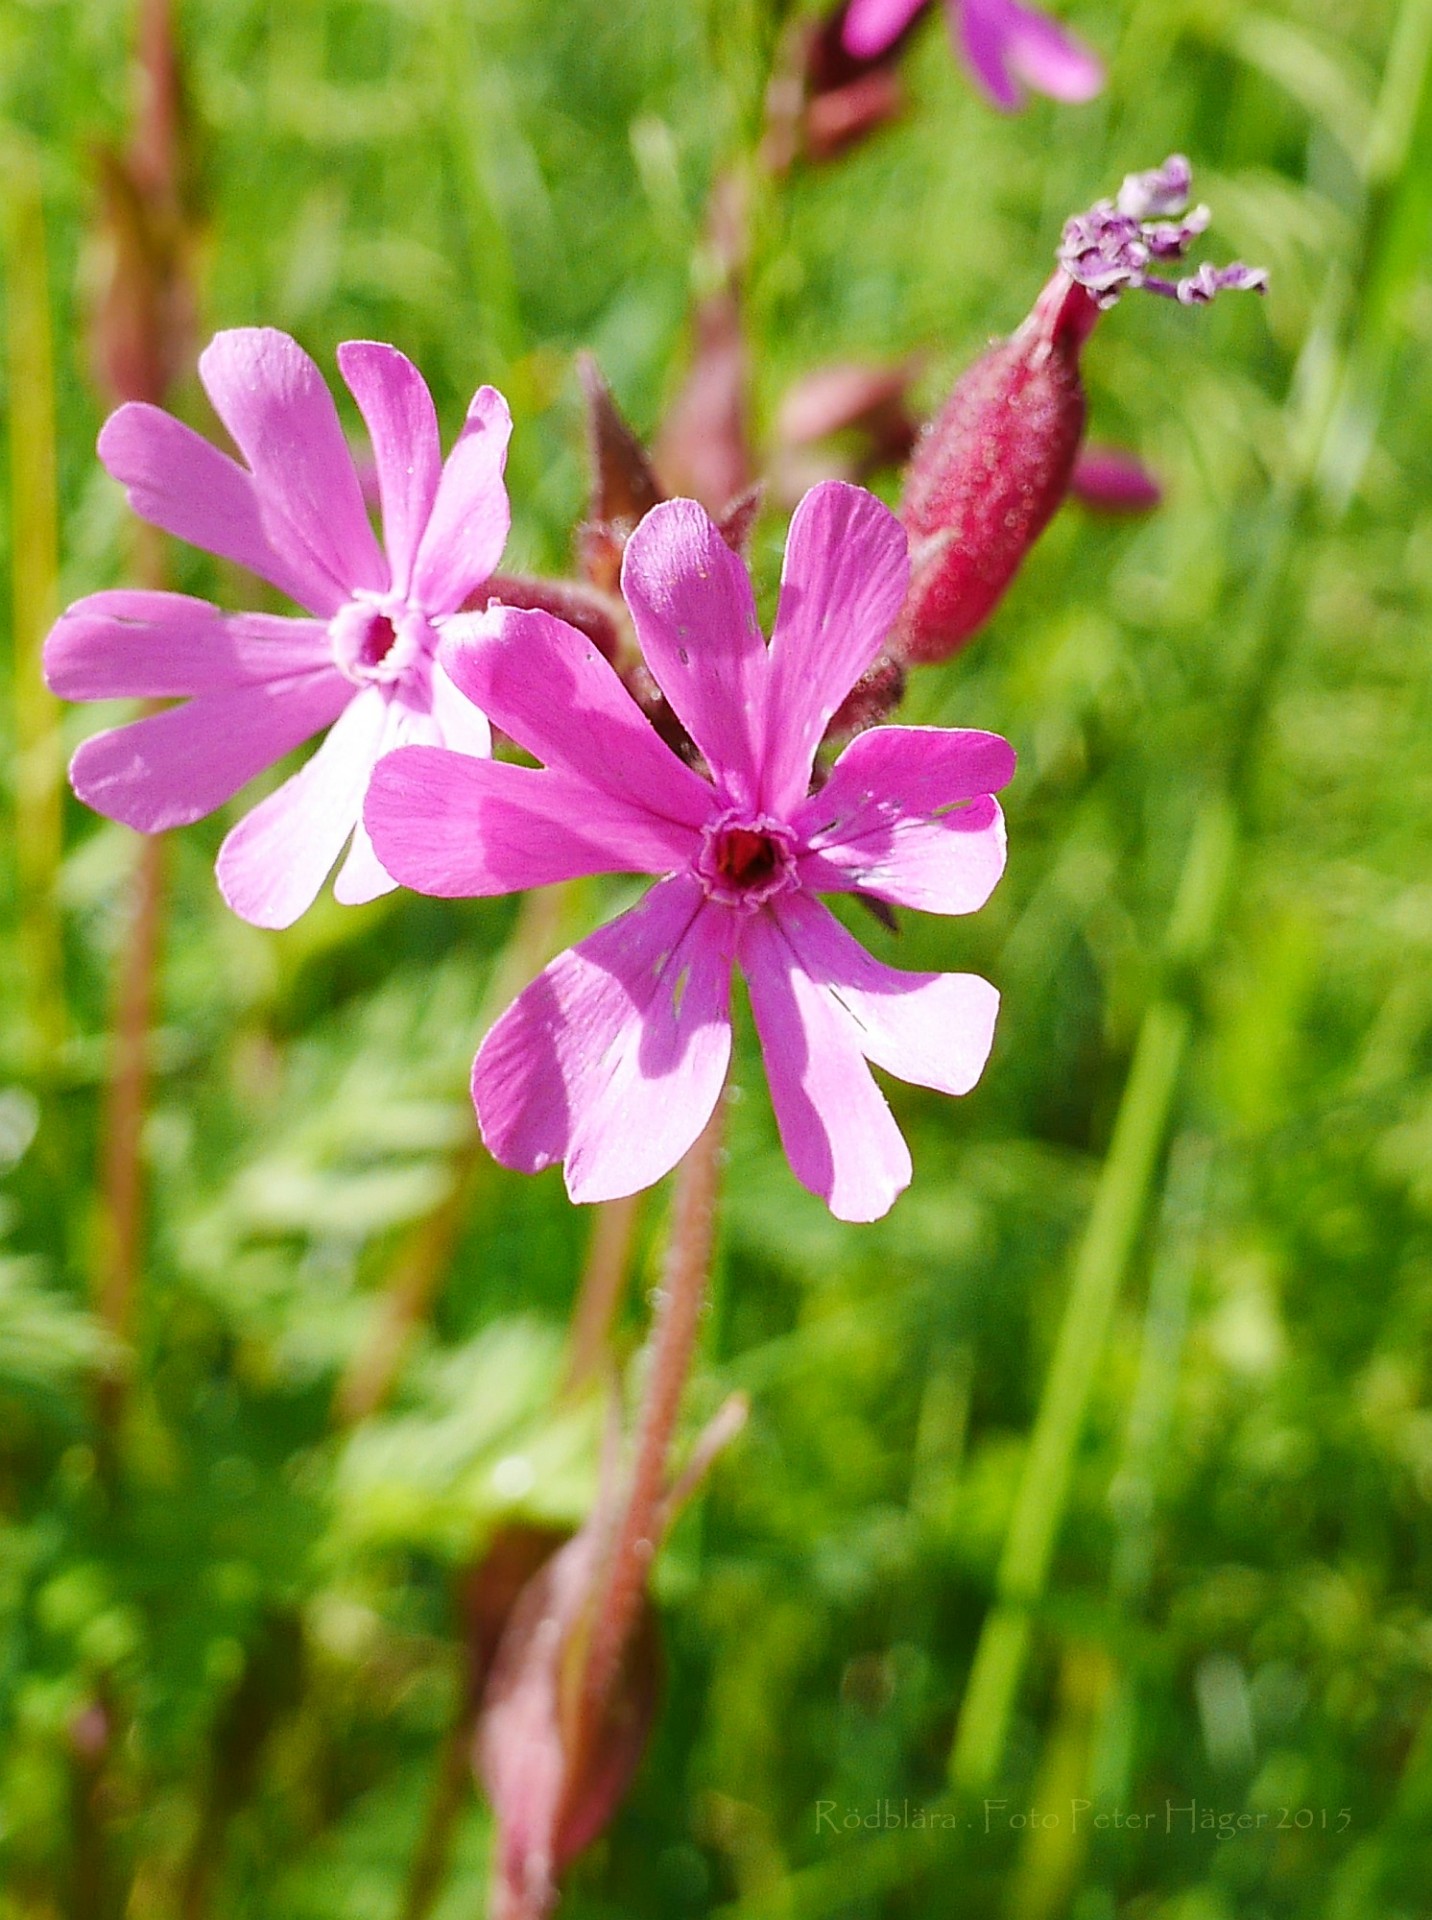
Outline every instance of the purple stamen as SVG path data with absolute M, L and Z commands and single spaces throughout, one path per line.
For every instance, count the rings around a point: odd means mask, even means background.
M 1100 308 L 1112 307 L 1126 290 L 1141 289 L 1190 305 L 1207 304 L 1222 290 L 1266 291 L 1267 272 L 1236 262 L 1220 270 L 1206 263 L 1185 279 L 1172 279 L 1148 273 L 1150 262 L 1182 260 L 1191 244 L 1208 228 L 1212 214 L 1203 204 L 1186 211 L 1192 184 L 1191 166 L 1185 157 L 1175 154 L 1159 169 L 1126 177 L 1115 200 L 1103 200 L 1067 221 L 1057 256 L 1065 272 L 1092 295 Z

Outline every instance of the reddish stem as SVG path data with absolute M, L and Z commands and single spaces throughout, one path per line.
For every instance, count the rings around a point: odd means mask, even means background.
M 591 1616 L 592 1626 L 572 1714 L 572 1760 L 568 1770 L 569 1781 L 583 1778 L 583 1750 L 600 1728 L 638 1615 L 650 1565 L 659 1539 L 668 1477 L 668 1456 L 699 1331 L 711 1262 L 720 1171 L 725 1095 L 678 1170 L 665 1268 L 650 1340 L 651 1356 L 628 1491 Z

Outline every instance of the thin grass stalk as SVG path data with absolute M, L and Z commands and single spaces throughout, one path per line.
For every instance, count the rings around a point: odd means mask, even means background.
M 1432 152 L 1432 31 L 1423 31 L 1432 0 L 1406 0 L 1392 46 L 1421 63 L 1410 98 L 1404 58 L 1390 62 L 1369 149 L 1370 187 L 1393 181 L 1381 204 L 1358 285 L 1341 368 L 1319 380 L 1316 362 L 1328 344 L 1315 328 L 1295 376 L 1290 466 L 1270 502 L 1260 568 L 1245 605 L 1242 663 L 1232 704 L 1222 789 L 1209 795 L 1195 825 L 1165 946 L 1167 986 L 1145 1012 L 1089 1219 L 1076 1254 L 1065 1309 L 1027 1453 L 996 1581 L 996 1601 L 983 1625 L 956 1730 L 949 1771 L 957 1789 L 977 1793 L 999 1776 L 1030 1641 L 1032 1610 L 1042 1598 L 1071 1483 L 1074 1461 L 1112 1313 L 1153 1195 L 1192 1033 L 1199 972 L 1214 942 L 1271 687 L 1296 623 L 1286 602 L 1295 532 L 1316 493 L 1333 518 L 1345 510 L 1352 494 L 1329 483 L 1329 448 L 1356 424 L 1369 445 L 1403 322 L 1398 302 L 1387 293 L 1387 258 L 1401 258 L 1411 217 L 1430 197 L 1424 161 Z M 1334 305 L 1341 292 L 1331 279 L 1324 307 Z
M 603 1375 L 611 1359 L 611 1329 L 623 1297 L 644 1196 L 639 1193 L 596 1206 L 587 1259 L 579 1286 L 577 1303 L 568 1339 L 568 1352 L 561 1391 L 564 1396 L 574 1396 Z
M 56 884 L 62 853 L 62 767 L 58 700 L 46 689 L 40 668 L 40 646 L 58 608 L 57 469 L 52 325 L 43 198 L 38 163 L 29 148 L 11 144 L 4 153 L 7 210 L 3 221 L 7 323 L 15 738 L 14 837 L 19 899 L 19 946 L 25 989 L 25 1050 L 36 1070 L 52 1072 L 66 1032 L 61 939 Z

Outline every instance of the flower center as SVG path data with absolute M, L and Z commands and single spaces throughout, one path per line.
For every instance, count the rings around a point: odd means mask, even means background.
M 753 911 L 775 896 L 797 886 L 794 837 L 784 825 L 763 815 L 749 815 L 733 809 L 707 823 L 695 864 L 696 874 L 709 897 L 727 905 Z
M 396 683 L 410 676 L 434 651 L 437 638 L 422 611 L 403 603 L 356 598 L 342 607 L 329 623 L 329 634 L 336 663 L 345 676 L 359 685 Z

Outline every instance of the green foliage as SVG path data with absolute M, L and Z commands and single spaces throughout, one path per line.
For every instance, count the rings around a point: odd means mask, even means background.
M 884 1223 L 844 1229 L 795 1184 L 779 1152 L 750 1032 L 741 1038 L 720 1261 L 690 1422 L 742 1387 L 754 1417 L 660 1565 L 666 1704 L 629 1805 L 572 1880 L 573 1918 L 711 1913 L 1099 1920 L 1394 1920 L 1432 1912 L 1432 927 L 1428 637 L 1432 606 L 1428 7 L 1353 0 L 1096 0 L 1062 9 L 1112 60 L 1102 101 L 1001 119 L 976 100 L 934 28 L 912 45 L 902 123 L 761 201 L 747 289 L 755 421 L 764 434 L 790 381 L 826 359 L 925 352 L 924 400 L 1029 307 L 1067 213 L 1180 148 L 1217 216 L 1209 253 L 1268 262 L 1273 291 L 1197 313 L 1132 299 L 1102 325 L 1087 357 L 1095 436 L 1138 446 L 1166 481 L 1166 507 L 1131 525 L 1062 512 L 987 632 L 955 663 L 915 675 L 907 716 L 997 728 L 1019 747 L 1007 878 L 979 917 L 859 931 L 886 960 L 985 971 L 1005 995 L 1000 1038 L 982 1088 L 961 1104 L 892 1085 L 917 1182 Z M 558 1400 L 563 1339 L 588 1234 L 552 1174 L 528 1181 L 471 1161 L 466 1072 L 514 922 L 509 905 L 327 904 L 279 938 L 233 922 L 212 889 L 216 821 L 176 839 L 146 1148 L 151 1207 L 132 1344 L 108 1336 L 85 1305 L 105 1264 L 95 1194 L 112 993 L 134 868 L 130 838 L 70 805 L 60 874 L 68 1037 L 43 1071 L 27 1035 L 16 873 L 0 874 L 0 1227 L 0 1916 L 5 1920 L 418 1920 L 408 1897 L 464 1688 L 462 1581 L 505 1522 L 575 1525 L 593 1498 L 601 1407 Z M 392 338 L 423 364 L 449 431 L 480 379 L 513 398 L 513 564 L 565 567 L 583 488 L 573 350 L 590 345 L 643 432 L 681 379 L 710 179 L 755 136 L 776 7 L 681 0 L 191 0 L 181 10 L 206 210 L 207 321 L 288 326 L 325 362 L 349 335 Z M 1082 1233 L 1143 1014 L 1167 992 L 1194 1008 L 1193 1037 L 1150 1207 L 1098 1372 L 992 1813 L 945 1797 L 950 1749 Z M 99 0 L 0 12 L 0 114 L 39 157 L 52 273 L 65 594 L 125 577 L 126 516 L 91 454 L 99 417 L 82 334 L 95 138 L 120 135 L 128 108 L 128 6 Z M 1170 981 L 1163 941 L 1195 819 L 1221 793 L 1238 813 L 1231 894 L 1207 964 Z M 405 1259 L 458 1180 L 460 1225 L 431 1303 L 398 1337 L 385 1317 Z M 460 1796 L 431 1915 L 482 1911 L 489 1822 Z M 661 1244 L 661 1201 L 647 1207 L 620 1340 L 635 1349 Z M 394 1381 L 387 1404 L 345 1421 L 343 1385 L 391 1337 Z M 772 510 L 757 533 L 759 585 L 773 588 L 784 529 Z M 232 597 L 207 560 L 175 552 L 176 585 Z M 1222 1833 L 1165 1814 L 1192 1803 L 1234 1822 Z M 593 888 L 567 906 L 588 923 L 617 901 Z

